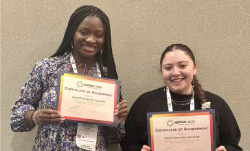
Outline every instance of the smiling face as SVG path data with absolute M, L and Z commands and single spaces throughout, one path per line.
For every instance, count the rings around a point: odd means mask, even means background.
M 74 35 L 74 41 L 73 39 L 74 47 L 73 54 L 78 57 L 90 59 L 91 58 L 95 58 L 96 54 L 103 48 L 104 40 L 104 27 L 102 22 L 100 18 L 95 16 L 87 16 L 87 17 L 83 19 L 83 20 L 79 25 Z
M 191 94 L 192 92 L 192 84 L 193 76 L 196 75 L 197 69 L 193 61 L 187 53 L 179 49 L 175 49 L 175 50 L 167 52 L 162 60 L 161 69 L 163 76 L 164 81 L 166 85 L 172 91 L 179 94 Z

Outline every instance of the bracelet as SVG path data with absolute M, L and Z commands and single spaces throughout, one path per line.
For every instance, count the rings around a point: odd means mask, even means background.
M 35 116 L 36 118 L 36 114 L 41 110 L 37 110 L 33 112 L 31 116 L 31 120 L 33 121 L 36 126 L 37 124 L 37 122 Z
M 33 114 L 35 113 L 35 109 L 34 111 L 33 109 L 30 117 L 32 123 L 34 124 L 36 123 L 34 123 L 32 117 L 33 119 Z

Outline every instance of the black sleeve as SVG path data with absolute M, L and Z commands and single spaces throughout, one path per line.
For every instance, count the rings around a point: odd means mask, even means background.
M 231 110 L 227 104 L 225 102 L 225 105 L 221 107 L 223 107 L 222 112 L 218 113 L 220 114 L 220 128 L 219 126 L 220 132 L 220 139 L 223 146 L 229 151 L 242 151 L 242 150 L 238 145 L 238 144 L 240 140 L 241 135 L 240 130 L 238 126 L 237 122 Z
M 224 147 L 228 150 L 226 151 L 242 151 L 242 148 L 238 145 L 240 140 L 241 134 L 239 127 L 235 118 L 230 108 L 226 102 L 221 98 L 220 97 L 215 95 L 216 96 L 212 96 L 213 101 L 214 100 L 212 108 L 215 108 L 217 113 L 217 120 L 216 118 L 218 132 L 217 132 L 219 136 L 218 141 L 218 146 L 226 146 Z
M 125 123 L 125 130 L 126 132 L 124 137 L 122 141 L 121 142 L 121 146 L 123 150 L 124 151 L 140 151 L 142 147 L 146 142 L 146 117 L 145 104 L 143 104 L 143 96 L 140 96 L 135 102 L 132 106 L 128 114 L 128 116 Z

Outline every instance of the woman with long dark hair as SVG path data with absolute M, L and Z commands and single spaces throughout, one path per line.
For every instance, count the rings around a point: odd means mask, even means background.
M 18 132 L 30 131 L 37 125 L 39 126 L 33 149 L 34 151 L 41 150 L 63 150 L 68 151 L 89 150 L 106 151 L 110 144 L 119 143 L 124 133 L 123 129 L 119 127 L 118 128 L 102 126 L 98 126 L 95 134 L 96 138 L 95 140 L 90 140 L 95 143 L 85 147 L 75 140 L 78 135 L 79 126 L 84 126 L 74 122 L 66 122 L 63 117 L 57 110 L 56 87 L 58 87 L 57 76 L 60 71 L 74 72 L 80 74 L 114 79 L 118 79 L 115 63 L 113 58 L 111 42 L 111 33 L 109 20 L 106 14 L 100 9 L 94 6 L 86 5 L 76 9 L 71 16 L 62 42 L 57 51 L 49 58 L 38 61 L 34 67 L 27 82 L 25 84 L 21 91 L 21 96 L 12 109 L 11 122 L 11 127 L 13 131 Z M 124 121 L 127 115 L 127 105 L 126 101 L 121 99 L 121 102 L 117 105 L 115 114 L 118 116 L 120 122 Z

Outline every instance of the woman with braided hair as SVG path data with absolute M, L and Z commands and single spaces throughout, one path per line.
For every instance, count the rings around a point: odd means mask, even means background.
M 89 150 L 106 151 L 109 146 L 113 144 L 118 144 L 124 134 L 124 130 L 120 127 L 94 126 L 90 129 L 96 129 L 91 132 L 91 136 L 96 139 L 91 139 L 92 144 L 81 144 L 82 142 L 77 142 L 76 136 L 88 134 L 83 131 L 91 128 L 86 125 L 80 123 L 65 121 L 63 116 L 56 110 L 57 106 L 56 93 L 56 87 L 58 87 L 57 78 L 59 72 L 64 71 L 87 75 L 114 79 L 118 79 L 115 64 L 113 57 L 111 43 L 111 33 L 109 20 L 106 14 L 101 10 L 94 6 L 87 5 L 77 8 L 69 19 L 68 25 L 62 42 L 55 54 L 48 58 L 38 61 L 34 67 L 27 82 L 25 84 L 21 91 L 21 97 L 15 104 L 12 109 L 11 122 L 11 127 L 13 131 L 18 132 L 30 131 L 37 125 L 39 126 L 33 149 L 35 151 L 72 151 Z M 116 107 L 115 115 L 119 117 L 119 122 L 123 122 L 127 115 L 127 105 L 126 101 L 121 99 L 120 103 Z
M 161 56 L 160 63 L 161 70 L 164 80 L 165 86 L 142 94 L 135 102 L 132 106 L 128 114 L 125 124 L 125 129 L 126 133 L 121 143 L 123 151 L 149 151 L 147 131 L 147 112 L 166 112 L 196 110 L 201 110 L 206 104 L 208 109 L 209 108 L 215 109 L 217 144 L 216 151 L 241 151 L 242 149 L 238 145 L 240 138 L 240 131 L 235 118 L 231 110 L 225 101 L 217 95 L 207 91 L 204 91 L 198 81 L 196 76 L 197 70 L 195 58 L 191 50 L 188 46 L 181 44 L 174 44 L 167 47 Z

